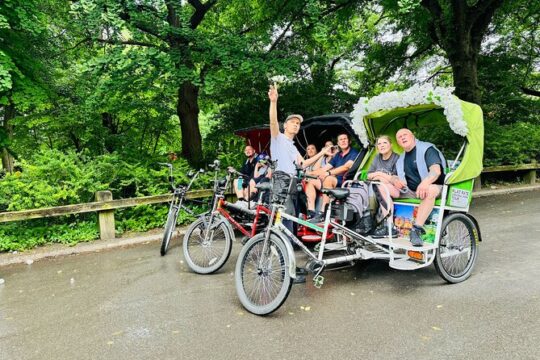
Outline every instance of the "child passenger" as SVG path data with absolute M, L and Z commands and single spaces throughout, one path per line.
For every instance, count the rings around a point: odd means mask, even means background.
M 254 169 L 253 177 L 250 181 L 251 198 L 254 199 L 257 192 L 256 184 L 261 183 L 259 182 L 269 181 L 271 177 L 271 170 L 268 161 L 270 157 L 264 152 L 257 156 L 257 162 Z

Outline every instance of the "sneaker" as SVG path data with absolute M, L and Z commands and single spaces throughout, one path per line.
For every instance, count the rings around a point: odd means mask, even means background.
M 233 205 L 238 206 L 236 207 L 248 208 L 248 202 L 246 200 L 242 199 L 241 200 L 237 200 Z
M 310 223 L 315 224 L 321 223 L 324 222 L 324 218 L 322 213 L 317 213 L 317 214 L 309 219 L 308 220 Z
M 410 232 L 409 237 L 410 235 L 410 241 L 413 246 L 422 247 L 424 242 L 421 237 L 424 233 L 425 235 L 425 230 L 421 227 L 414 225 Z
M 398 236 L 398 232 L 396 228 L 392 225 L 391 232 L 391 236 L 389 236 L 388 231 L 388 226 L 386 225 L 382 225 L 384 226 L 381 226 L 376 229 L 370 234 L 372 238 L 383 238 L 390 237 L 394 238 Z

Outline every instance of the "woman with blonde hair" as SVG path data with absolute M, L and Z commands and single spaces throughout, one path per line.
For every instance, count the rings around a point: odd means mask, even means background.
M 382 215 L 385 219 L 393 205 L 392 198 L 396 198 L 399 197 L 400 193 L 399 189 L 393 184 L 397 177 L 397 173 L 396 164 L 399 157 L 392 149 L 392 143 L 390 137 L 386 135 L 382 135 L 377 138 L 376 142 L 377 154 L 372 163 L 368 171 L 367 179 L 380 182 L 383 184 L 377 186 L 379 192 L 384 200 L 384 204 L 381 204 Z M 383 226 L 373 231 L 372 236 L 375 237 L 384 237 L 388 236 L 388 226 Z M 394 237 L 394 228 L 392 234 Z M 389 192 L 390 198 L 387 197 Z

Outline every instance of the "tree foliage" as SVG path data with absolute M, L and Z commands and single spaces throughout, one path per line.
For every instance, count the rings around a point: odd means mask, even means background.
M 180 172 L 218 157 L 226 164 L 240 165 L 242 140 L 232 135 L 233 130 L 268 122 L 267 87 L 274 77 L 281 76 L 279 117 L 298 112 L 307 117 L 335 112 L 349 112 L 359 96 L 370 96 L 424 82 L 456 87 L 456 93 L 464 99 L 482 104 L 486 123 L 485 166 L 538 160 L 540 118 L 539 103 L 540 2 L 521 0 L 469 0 L 465 1 L 429 0 L 206 0 L 44 0 L 5 0 L 0 2 L 0 152 L 3 167 L 0 177 L 0 211 L 91 201 L 95 189 L 112 189 L 118 198 L 167 191 L 162 174 L 151 169 L 157 161 L 164 161 L 170 152 L 181 154 Z M 120 212 L 119 230 L 151 228 L 163 220 L 163 209 L 148 207 Z M 82 231 L 70 238 L 70 228 L 61 228 L 61 221 L 50 220 L 64 240 L 44 234 L 47 221 L 36 221 L 32 245 L 47 241 L 73 241 L 96 236 L 85 224 L 91 218 L 79 217 Z M 0 236 L 10 240 L 2 249 L 18 248 L 11 225 L 0 230 Z M 442 143 L 447 144 L 444 132 L 439 134 Z

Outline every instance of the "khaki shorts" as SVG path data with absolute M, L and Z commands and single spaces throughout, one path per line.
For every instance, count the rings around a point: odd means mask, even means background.
M 399 198 L 403 198 L 403 199 L 407 198 L 416 199 L 418 198 L 415 191 L 413 191 L 407 188 L 406 192 L 401 192 L 400 190 L 400 194 Z M 438 187 L 438 194 L 436 198 L 439 198 L 441 195 L 443 185 L 431 184 Z

